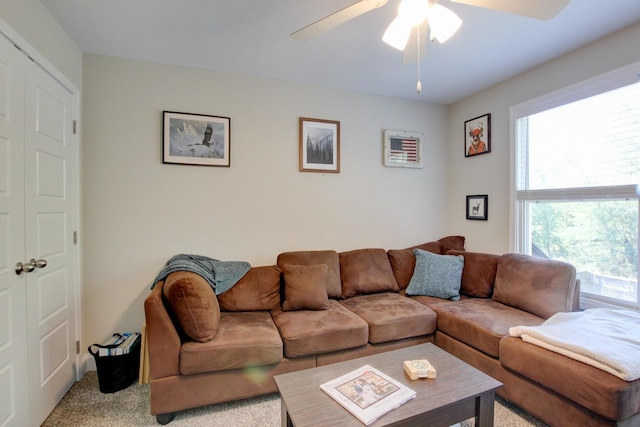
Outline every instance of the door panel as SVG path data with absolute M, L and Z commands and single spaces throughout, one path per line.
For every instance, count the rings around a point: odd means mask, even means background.
M 69 105 L 65 103 L 65 100 L 57 98 L 59 94 L 55 87 L 52 89 L 56 92 L 48 93 L 49 88 L 41 85 L 35 91 L 36 99 L 35 101 L 37 113 L 40 114 L 37 119 L 35 131 L 39 134 L 45 137 L 51 142 L 56 142 L 63 147 L 66 143 L 65 138 L 66 134 L 65 123 L 68 118 L 68 110 Z
M 0 37 L 0 426 L 21 426 L 28 425 L 27 351 L 26 306 L 26 294 L 24 278 L 15 274 L 14 267 L 17 261 L 24 261 L 25 246 L 24 223 L 24 125 L 23 117 L 24 107 L 24 57 L 15 47 Z
M 50 259 L 55 256 L 63 256 L 67 250 L 67 243 L 65 237 L 66 235 L 67 215 L 63 213 L 43 213 L 36 217 L 37 221 L 38 237 L 36 254 L 39 253 L 39 258 Z
M 26 275 L 28 341 L 29 345 L 29 393 L 33 425 L 39 425 L 46 417 L 76 380 L 77 359 L 75 349 L 76 326 L 73 284 L 75 256 L 73 249 L 73 166 L 72 126 L 73 108 L 72 95 L 46 72 L 33 63 L 27 63 L 25 73 L 25 211 L 26 257 L 46 260 L 47 266 Z
M 43 197 L 56 198 L 63 203 L 65 196 L 65 179 L 66 165 L 65 158 L 60 158 L 45 152 L 36 151 L 36 169 L 37 173 L 36 182 L 37 186 L 36 191 L 38 196 Z M 55 143 L 55 140 L 46 140 L 50 143 Z

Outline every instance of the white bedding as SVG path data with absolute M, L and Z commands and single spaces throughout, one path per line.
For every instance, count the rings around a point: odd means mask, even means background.
M 640 378 L 640 312 L 628 310 L 590 309 L 581 312 L 557 313 L 538 326 L 519 326 L 510 328 L 509 332 L 511 336 L 520 337 L 526 342 L 545 348 L 603 370 L 627 381 L 632 381 Z

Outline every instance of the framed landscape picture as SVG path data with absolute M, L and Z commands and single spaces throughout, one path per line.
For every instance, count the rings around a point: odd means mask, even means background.
M 217 116 L 163 111 L 163 163 L 170 163 L 192 165 L 221 166 L 230 167 L 230 118 Z
M 482 154 L 491 153 L 491 114 L 486 114 L 466 121 L 465 122 L 464 126 L 465 130 L 465 157 L 469 157 Z
M 336 121 L 299 117 L 299 171 L 304 172 L 317 172 L 340 173 L 340 122 Z

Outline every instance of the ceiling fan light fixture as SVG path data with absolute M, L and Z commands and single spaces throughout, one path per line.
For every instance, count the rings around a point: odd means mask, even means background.
M 460 28 L 462 21 L 454 12 L 447 8 L 436 3 L 434 3 L 428 8 L 427 19 L 433 35 L 437 38 L 440 43 L 444 43 L 446 41 Z
M 411 30 L 411 25 L 408 24 L 404 18 L 399 15 L 394 19 L 385 32 L 382 38 L 383 41 L 396 49 L 401 51 L 404 50 L 410 36 Z
M 402 0 L 399 6 L 398 13 L 398 17 L 402 17 L 409 26 L 415 26 L 421 24 L 427 17 L 429 6 L 428 0 Z

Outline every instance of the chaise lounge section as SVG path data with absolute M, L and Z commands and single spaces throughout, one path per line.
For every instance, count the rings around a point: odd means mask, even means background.
M 451 236 L 438 241 L 396 250 L 369 248 L 338 253 L 331 250 L 287 252 L 278 255 L 275 266 L 254 267 L 229 290 L 217 297 L 208 282 L 192 272 L 175 272 L 155 286 L 145 301 L 151 386 L 150 407 L 160 424 L 171 422 L 176 411 L 277 392 L 273 376 L 427 342 L 433 343 L 504 383 L 498 394 L 553 426 L 579 425 L 592 426 L 640 425 L 640 380 L 627 382 L 605 372 L 509 336 L 509 327 L 539 325 L 556 312 L 578 311 L 579 283 L 570 264 L 515 254 L 500 255 L 466 252 L 462 236 Z M 459 296 L 446 299 L 429 294 L 414 295 L 416 278 L 424 281 L 424 259 L 460 263 Z

